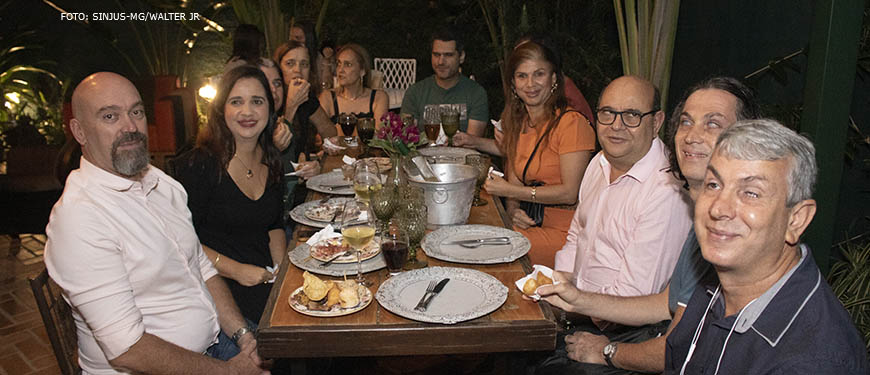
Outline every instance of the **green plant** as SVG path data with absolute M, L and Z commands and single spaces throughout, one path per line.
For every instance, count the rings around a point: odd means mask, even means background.
M 834 293 L 843 304 L 864 339 L 869 354 L 870 352 L 870 240 L 866 237 L 870 232 L 850 238 L 839 245 L 843 259 L 834 263 L 831 268 L 827 279 Z
M 24 29 L 14 32 L 7 36 L 0 35 L 0 151 L 4 151 L 15 145 L 35 142 L 56 145 L 62 144 L 65 138 L 62 126 L 62 101 L 67 85 L 55 74 L 47 69 L 54 67 L 56 63 L 42 59 L 41 42 L 37 31 Z M 0 5 L 0 12 L 11 3 L 7 2 Z M 36 135 L 36 140 L 29 135 Z
M 614 0 L 614 11 L 619 34 L 620 46 L 624 74 L 630 74 L 649 79 L 661 91 L 662 107 L 664 109 L 669 86 L 674 44 L 679 13 L 679 0 L 640 1 L 636 0 Z

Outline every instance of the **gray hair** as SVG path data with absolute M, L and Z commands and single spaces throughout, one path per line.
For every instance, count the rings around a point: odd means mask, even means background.
M 716 151 L 724 156 L 749 161 L 759 160 L 774 161 L 787 158 L 789 162 L 788 181 L 789 190 L 786 204 L 789 208 L 801 201 L 812 198 L 813 191 L 817 175 L 817 167 L 815 159 L 815 149 L 811 141 L 772 119 L 755 119 L 739 121 L 720 134 L 716 144 Z

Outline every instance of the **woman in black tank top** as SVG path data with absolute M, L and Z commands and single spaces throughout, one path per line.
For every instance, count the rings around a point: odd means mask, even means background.
M 371 64 L 368 52 L 362 47 L 356 44 L 346 44 L 337 51 L 337 85 L 335 89 L 323 92 L 319 97 L 320 105 L 327 113 L 333 123 L 337 123 L 339 113 L 353 113 L 358 118 L 375 118 L 377 122 L 388 109 L 388 99 L 386 94 L 382 91 L 370 88 Z

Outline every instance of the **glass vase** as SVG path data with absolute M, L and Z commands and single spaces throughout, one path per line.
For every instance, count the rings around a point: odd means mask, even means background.
M 404 163 L 407 161 L 407 157 L 403 156 L 398 153 L 390 153 L 391 168 L 388 174 L 386 183 L 391 185 L 397 187 L 403 186 L 407 184 L 407 178 L 404 173 L 403 168 Z

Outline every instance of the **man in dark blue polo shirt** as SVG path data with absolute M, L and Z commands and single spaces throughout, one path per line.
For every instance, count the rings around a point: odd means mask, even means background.
M 811 142 L 772 120 L 740 121 L 723 132 L 717 141 L 695 209 L 695 229 L 703 257 L 714 266 L 719 281 L 695 290 L 680 322 L 667 339 L 665 374 L 867 374 L 870 370 L 864 345 L 849 316 L 824 280 L 807 246 L 799 244 L 801 235 L 813 218 L 816 208 L 811 192 L 816 176 L 815 151 Z

